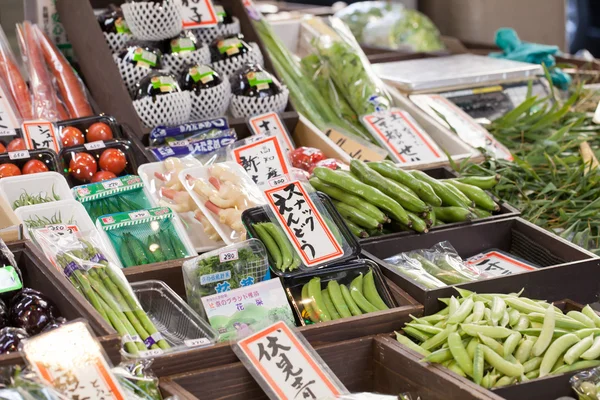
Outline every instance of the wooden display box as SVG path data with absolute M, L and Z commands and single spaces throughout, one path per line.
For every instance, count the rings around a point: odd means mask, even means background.
M 599 293 L 598 279 L 594 279 L 593 288 L 588 287 L 576 296 L 577 289 L 566 290 L 580 280 L 576 275 L 578 261 L 588 260 L 592 263 L 600 263 L 597 256 L 543 229 L 520 218 L 512 218 L 503 220 L 486 222 L 431 232 L 426 234 L 387 239 L 363 244 L 362 249 L 382 266 L 382 272 L 397 285 L 423 304 L 428 315 L 439 308 L 438 298 L 449 297 L 457 292 L 451 287 L 428 289 L 397 273 L 395 269 L 381 260 L 406 251 L 429 248 L 443 241 L 449 241 L 463 259 L 470 257 L 490 249 L 497 249 L 511 253 L 520 258 L 540 266 L 538 270 L 457 285 L 470 290 L 505 293 L 516 292 L 523 288 L 529 297 L 551 300 L 570 298 L 583 303 L 595 301 L 582 296 L 587 293 Z M 554 282 L 546 278 L 555 274 L 563 275 L 563 281 Z M 531 295 L 527 293 L 527 289 L 535 291 Z
M 298 329 L 312 345 L 329 343 L 382 333 L 389 333 L 399 329 L 410 320 L 409 314 L 417 316 L 422 314 L 422 306 L 404 291 L 388 280 L 390 291 L 399 307 L 388 310 L 345 319 L 309 325 Z M 156 376 L 164 376 L 187 372 L 197 369 L 200 365 L 204 368 L 215 367 L 236 362 L 237 358 L 232 351 L 229 343 L 219 343 L 214 346 L 161 356 L 155 359 L 152 368 Z M 140 266 L 128 268 L 123 271 L 130 282 L 149 280 L 159 280 L 163 281 L 185 300 L 186 297 L 181 266 L 184 260 L 179 260 L 154 264 L 150 266 Z
M 28 241 L 10 243 L 9 248 L 13 253 L 23 276 L 23 286 L 40 291 L 52 300 L 59 310 L 61 315 L 70 321 L 80 318 L 86 319 L 90 327 L 99 339 L 105 351 L 113 363 L 120 363 L 120 353 L 121 341 L 120 337 L 116 332 L 86 300 L 81 296 L 61 272 L 57 271 L 32 243 Z M 24 363 L 21 353 L 0 355 L 0 366 L 4 366 Z
M 474 384 L 464 384 L 452 373 L 445 369 L 431 367 L 422 363 L 411 353 L 389 336 L 370 336 L 317 347 L 316 351 L 327 365 L 351 393 L 370 392 L 392 395 L 408 392 L 415 398 L 430 400 L 458 399 L 463 400 L 500 400 L 502 398 Z M 240 362 L 228 365 L 161 378 L 160 386 L 163 391 L 187 400 L 200 398 L 204 400 L 215 399 L 266 399 L 267 397 L 248 371 Z

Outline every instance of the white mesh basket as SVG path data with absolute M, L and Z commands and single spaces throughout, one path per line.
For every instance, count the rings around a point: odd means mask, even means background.
M 192 29 L 193 33 L 196 37 L 200 44 L 201 43 L 209 44 L 218 37 L 223 37 L 232 35 L 237 34 L 241 32 L 240 24 L 239 20 L 235 17 L 233 17 L 233 22 L 229 24 L 223 24 L 212 27 L 204 28 Z
M 288 102 L 289 92 L 287 87 L 283 86 L 282 92 L 274 96 L 270 96 L 265 98 L 248 97 L 244 96 L 233 95 L 231 100 L 230 111 L 234 118 L 240 118 L 267 113 L 268 112 L 283 112 Z
M 187 65 L 209 64 L 211 59 L 210 51 L 208 46 L 205 45 L 194 51 L 178 54 L 164 54 L 162 60 L 164 67 L 177 76 L 179 76 L 185 69 Z
M 142 122 L 149 128 L 153 128 L 159 125 L 175 125 L 190 121 L 191 105 L 190 92 L 179 92 L 177 93 L 172 93 L 150 97 L 146 97 L 142 99 L 133 101 L 133 104 Z
M 192 109 L 191 114 L 194 119 L 204 119 L 223 116 L 225 115 L 229 106 L 232 95 L 231 91 L 231 87 L 227 77 L 225 77 L 222 83 L 212 88 L 204 89 L 198 93 L 194 91 L 190 92 L 190 96 L 192 104 Z
M 155 41 L 172 38 L 178 35 L 182 30 L 182 15 L 180 7 L 175 0 L 165 0 L 162 4 L 151 2 L 123 3 L 122 9 L 125 19 L 131 32 L 137 39 Z
M 247 64 L 259 64 L 260 66 L 264 66 L 264 59 L 257 44 L 253 42 L 249 43 L 251 49 L 246 53 L 241 55 L 241 56 L 229 58 L 212 63 L 211 66 L 215 71 L 223 76 L 231 76 L 243 66 Z
M 122 78 L 130 94 L 134 92 L 136 83 L 138 82 L 145 76 L 151 72 L 156 71 L 151 69 L 143 67 L 139 67 L 132 64 L 128 62 L 123 61 L 117 54 L 113 54 L 113 57 L 117 65 Z
M 111 53 L 116 53 L 120 50 L 124 48 L 126 43 L 130 40 L 133 39 L 133 35 L 126 33 L 117 33 L 109 32 L 111 33 L 104 32 L 104 35 Z

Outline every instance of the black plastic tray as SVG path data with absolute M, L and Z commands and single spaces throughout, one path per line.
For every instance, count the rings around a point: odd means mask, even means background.
M 311 271 L 315 271 L 329 266 L 333 266 L 342 264 L 358 257 L 360 250 L 360 245 L 357 238 L 351 232 L 334 206 L 330 198 L 326 195 L 320 192 L 316 192 L 317 199 L 321 201 L 327 211 L 330 215 L 334 224 L 338 227 L 343 238 L 351 248 L 350 252 L 342 257 L 335 260 L 331 263 L 326 263 L 316 267 Z M 241 219 L 250 237 L 259 238 L 253 226 L 254 223 L 266 222 L 270 221 L 267 215 L 266 206 L 260 206 L 243 211 Z M 292 272 L 283 272 L 275 268 L 270 269 L 278 276 L 285 277 L 289 277 L 311 272 L 310 270 L 303 270 L 299 269 Z M 267 250 L 269 257 L 269 264 L 272 265 L 272 260 L 270 255 Z
M 14 164 L 21 169 L 29 161 L 35 159 L 42 161 L 48 168 L 51 171 L 62 173 L 61 164 L 57 155 L 52 149 L 37 149 L 35 150 L 26 150 L 14 152 L 0 153 L 0 164 L 5 164 L 10 163 Z
M 488 288 L 498 287 L 487 291 L 502 291 L 501 283 L 505 280 L 523 281 L 522 286 L 512 288 L 507 292 L 518 291 L 531 279 L 548 267 L 560 265 L 568 266 L 572 262 L 598 258 L 591 253 L 551 233 L 520 218 L 504 219 L 431 232 L 425 235 L 415 235 L 398 238 L 382 238 L 378 241 L 361 244 L 364 253 L 382 266 L 383 274 L 425 306 L 425 313 L 429 313 L 439 308 L 437 298 L 448 297 L 456 292 L 451 286 L 437 289 L 428 289 L 397 273 L 394 267 L 389 266 L 381 260 L 403 252 L 419 249 L 429 248 L 442 241 L 449 241 L 463 259 L 467 258 L 492 248 L 500 249 L 539 266 L 537 270 L 514 275 L 499 277 L 463 284 L 457 286 L 473 290 L 483 284 L 489 284 Z M 544 281 L 540 281 L 538 285 L 545 285 Z M 564 294 L 561 298 L 572 298 Z
M 61 121 L 57 122 L 57 132 L 60 138 L 62 138 L 62 131 L 65 127 L 70 126 L 78 129 L 82 132 L 87 144 L 87 131 L 92 124 L 99 122 L 107 124 L 111 129 L 113 135 L 113 139 L 121 139 L 123 136 L 119 125 L 114 117 L 106 115 L 99 115 L 97 116 L 93 116 Z
M 371 269 L 374 274 L 376 288 L 379 294 L 388 307 L 393 308 L 397 306 L 395 303 L 378 265 L 371 260 L 365 259 L 359 259 L 340 265 L 283 279 L 283 285 L 287 295 L 296 315 L 297 324 L 305 326 L 306 324 L 302 314 L 304 307 L 301 303 L 302 297 L 301 295 L 302 287 L 314 277 L 321 277 L 322 289 L 329 280 L 335 280 L 342 284 L 349 285 L 353 279 L 362 273 L 364 275 Z
M 62 170 L 61 172 L 65 175 L 68 182 L 71 187 L 89 183 L 77 179 L 69 174 L 69 164 L 72 158 L 75 154 L 83 152 L 91 154 L 98 161 L 104 150 L 111 148 L 115 148 L 124 152 L 127 162 L 125 169 L 117 176 L 130 175 L 136 175 L 137 173 L 138 165 L 136 161 L 134 150 L 130 141 L 117 139 L 112 139 L 114 140 L 105 141 L 103 148 L 88 150 L 85 145 L 73 146 L 62 149 L 59 155 L 59 159 L 61 160 Z M 100 171 L 99 166 L 97 171 Z

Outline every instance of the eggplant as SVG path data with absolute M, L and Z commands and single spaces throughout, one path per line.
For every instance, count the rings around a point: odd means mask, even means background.
M 40 292 L 27 288 L 15 295 L 11 301 L 8 313 L 8 319 L 11 326 L 23 329 L 30 335 L 34 335 L 40 333 L 44 327 L 59 316 L 58 310 L 50 300 Z
M 168 46 L 165 46 L 167 50 L 165 51 L 169 54 L 179 54 L 194 51 L 198 49 L 198 44 L 196 36 L 192 32 L 188 30 L 184 30 L 176 37 L 168 40 Z
M 107 11 L 103 13 L 98 16 L 98 21 L 103 32 L 108 33 L 117 33 L 126 34 L 131 33 L 122 13 L 121 9 L 116 8 Z
M 223 82 L 221 76 L 208 65 L 198 64 L 185 69 L 181 75 L 179 81 L 180 88 L 185 91 L 191 91 L 197 94 L 202 90 L 214 87 Z
M 134 101 L 148 97 L 152 97 L 155 101 L 157 96 L 172 93 L 182 92 L 175 77 L 169 73 L 161 72 L 151 72 L 139 81 L 136 84 L 134 96 Z
M 244 41 L 244 36 L 241 34 L 236 34 L 228 36 L 216 38 L 210 45 L 211 56 L 212 62 L 219 61 L 234 57 L 237 57 L 247 53 L 251 50 L 250 46 Z
M 0 354 L 6 354 L 16 352 L 19 350 L 19 345 L 23 339 L 30 337 L 25 330 L 17 328 L 11 327 L 6 327 L 0 330 Z
M 42 332 L 46 332 L 59 327 L 63 325 L 68 322 L 65 318 L 61 317 L 58 317 L 46 325 L 42 330 Z
M 235 95 L 249 97 L 263 98 L 279 94 L 282 90 L 282 85 L 272 74 L 266 71 L 258 64 L 247 64 L 235 73 L 231 81 L 232 91 Z
M 130 63 L 137 67 L 146 68 L 154 70 L 157 70 L 161 68 L 162 51 L 156 43 L 147 41 L 132 40 L 132 41 L 127 42 L 125 48 L 117 56 L 124 62 Z

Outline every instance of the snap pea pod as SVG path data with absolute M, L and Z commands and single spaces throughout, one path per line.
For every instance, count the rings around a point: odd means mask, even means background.
M 471 359 L 468 354 L 466 349 L 463 344 L 459 333 L 455 332 L 451 332 L 448 336 L 448 345 L 451 352 L 454 358 L 458 365 L 467 375 L 472 376 L 473 374 L 473 364 Z
M 566 315 L 566 316 L 578 321 L 584 325 L 589 328 L 594 328 L 595 324 L 593 320 L 581 312 L 577 311 L 569 311 Z
M 467 353 L 468 353 L 470 358 L 473 358 L 474 356 L 476 346 L 480 343 L 478 338 L 472 337 L 467 346 Z
M 423 359 L 422 361 L 426 362 L 435 363 L 441 364 L 445 362 L 453 359 L 453 356 L 449 348 L 443 348 L 433 352 L 432 352 Z M 422 349 L 421 345 L 419 347 Z
M 424 342 L 430 338 L 429 335 L 426 334 L 420 331 L 409 326 L 405 326 L 403 329 L 404 333 L 408 334 L 407 335 L 412 337 L 419 341 Z
M 350 289 L 350 293 L 353 299 L 358 306 L 362 311 L 366 313 L 379 311 L 378 308 L 373 305 L 364 297 L 363 292 L 363 277 L 364 276 L 360 275 L 351 282 Z
M 431 353 L 429 351 L 425 350 L 420 346 L 416 344 L 405 336 L 397 332 L 395 332 L 397 341 L 412 350 L 420 354 L 424 357 L 428 357 Z
M 428 204 L 434 206 L 442 206 L 442 200 L 437 196 L 435 192 L 429 184 L 420 180 L 416 179 L 409 173 L 394 165 L 383 162 L 368 162 L 367 165 L 385 177 L 386 177 L 406 186 L 411 189 L 424 201 Z
M 324 304 L 329 312 L 329 316 L 330 316 L 332 320 L 340 319 L 341 317 L 339 313 L 338 313 L 332 300 L 327 289 L 323 289 L 322 292 L 322 296 Z
M 574 363 L 570 365 L 564 365 L 553 372 L 559 374 L 580 370 L 592 368 L 600 366 L 600 360 L 583 360 Z
M 498 371 L 507 376 L 512 377 L 517 377 L 521 376 L 524 372 L 524 366 L 520 364 L 515 364 L 508 361 L 503 358 L 487 346 L 482 345 L 485 360 Z
M 510 335 L 505 341 L 503 345 L 504 350 L 504 354 L 503 355 L 506 360 L 510 354 L 511 356 L 519 344 L 520 340 L 521 340 L 522 336 L 520 333 L 516 332 Z
M 558 328 L 572 330 L 586 329 L 588 327 L 579 321 L 569 317 L 557 314 L 553 312 L 555 321 L 555 326 Z M 545 318 L 545 315 L 541 313 L 529 313 L 528 318 L 533 322 L 543 322 Z
M 594 339 L 593 335 L 591 335 L 581 340 L 573 346 L 565 353 L 564 358 L 564 362 L 569 365 L 573 364 L 576 361 L 580 358 L 582 354 L 586 351 L 593 345 Z
M 548 347 L 552 339 L 552 335 L 555 329 L 555 317 L 554 310 L 549 306 L 546 311 L 545 316 L 543 320 L 543 326 L 540 334 L 534 345 L 532 351 L 535 356 L 541 356 Z
M 281 270 L 282 268 L 282 254 L 277 244 L 262 224 L 256 224 L 252 227 L 254 227 L 259 239 L 263 242 L 274 264 L 272 267 Z
M 330 321 L 331 319 L 328 308 L 324 302 L 321 289 L 321 281 L 319 277 L 314 277 L 309 281 L 308 286 L 308 293 L 309 297 L 313 300 L 312 306 L 318 317 L 320 321 Z
M 379 295 L 375 283 L 374 277 L 373 270 L 369 270 L 364 276 L 363 285 L 363 292 L 364 296 L 369 302 L 380 310 L 385 310 L 389 309 L 389 308 Z
M 278 229 L 273 223 L 268 222 L 260 224 L 263 228 L 266 234 L 268 234 L 275 242 L 280 252 L 281 256 L 281 271 L 291 270 L 294 262 L 293 254 L 294 250 L 283 232 Z
M 339 315 L 343 318 L 351 317 L 352 315 L 350 311 L 348 306 L 344 300 L 339 283 L 333 279 L 328 282 L 327 288 L 328 292 L 333 304 Z
M 475 349 L 473 357 L 473 379 L 476 384 L 481 384 L 483 378 L 484 366 L 484 356 L 483 349 L 481 344 L 477 343 Z
M 344 300 L 348 307 L 353 316 L 359 315 L 362 315 L 362 312 L 353 299 L 348 288 L 344 285 L 340 285 L 340 287 L 342 294 Z
M 600 336 L 595 338 L 591 347 L 581 355 L 581 358 L 585 360 L 594 360 L 600 357 Z
M 593 321 L 596 327 L 600 328 L 600 316 L 588 305 L 587 305 L 582 309 L 582 313 Z
M 450 333 L 454 332 L 458 329 L 456 325 L 448 325 L 443 331 L 439 333 L 428 339 L 421 344 L 421 347 L 425 349 L 430 351 L 439 347 L 446 341 Z
M 526 338 L 521 344 L 520 344 L 515 353 L 515 358 L 522 364 L 530 358 L 532 351 L 533 346 L 535 342 L 531 339 Z
M 481 342 L 490 348 L 494 351 L 499 355 L 503 357 L 504 357 L 504 349 L 503 345 L 494 339 L 480 333 L 478 336 Z
M 552 369 L 553 366 L 556 362 L 560 356 L 562 354 L 578 342 L 581 340 L 575 335 L 570 333 L 566 335 L 562 336 L 551 343 L 543 357 L 542 362 L 540 366 L 540 372 L 539 376 L 542 377 L 548 375 Z
M 319 322 L 319 318 L 317 313 L 314 311 L 313 306 L 312 307 L 313 302 L 309 295 L 308 288 L 308 284 L 303 285 L 303 286 L 301 294 L 303 301 L 302 303 L 305 309 L 310 320 L 314 323 L 315 323 Z

